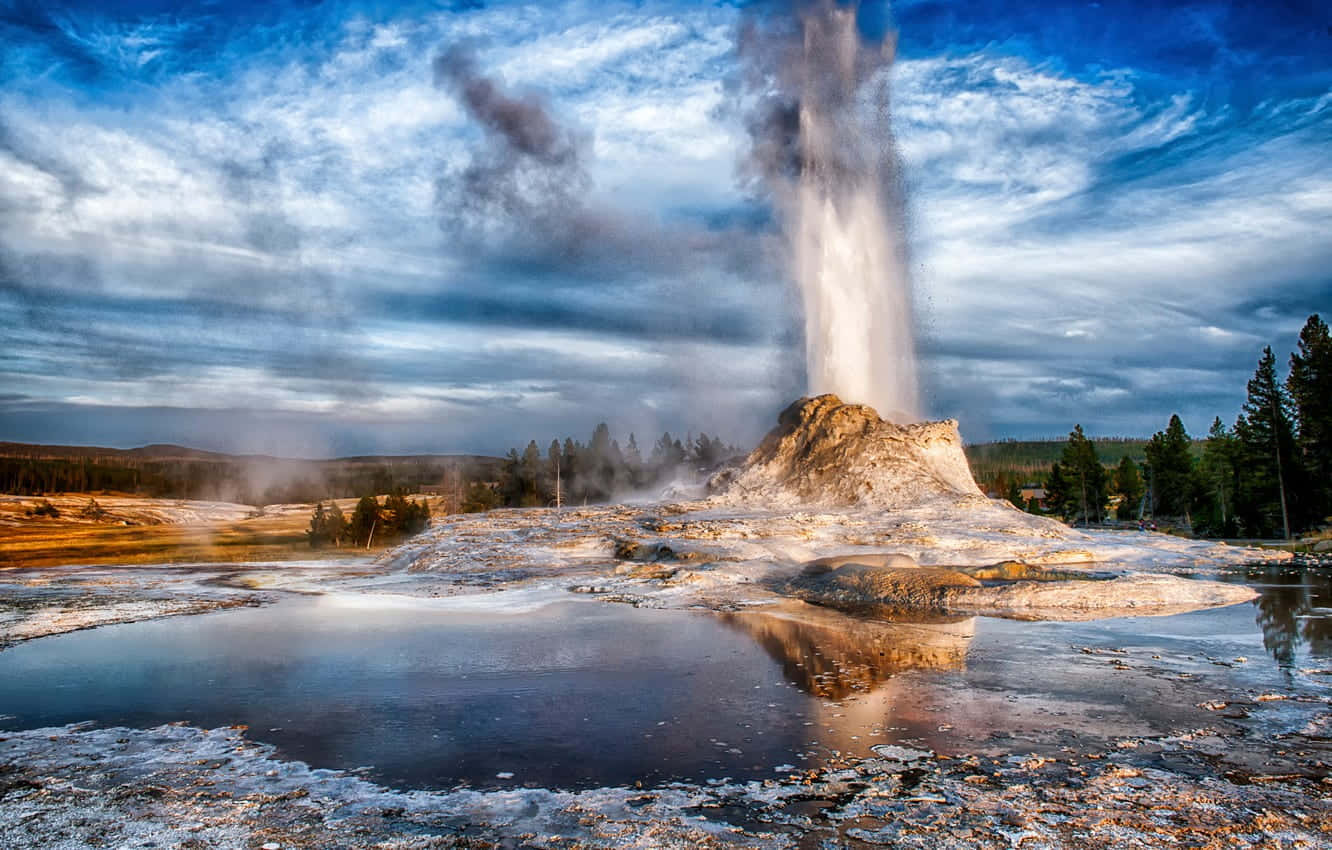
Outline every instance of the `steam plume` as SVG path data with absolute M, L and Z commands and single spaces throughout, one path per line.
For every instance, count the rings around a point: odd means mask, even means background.
M 744 64 L 744 85 L 752 106 L 746 124 L 752 141 L 748 169 L 775 203 L 787 242 L 790 266 L 803 298 L 809 391 L 815 393 L 833 392 L 848 401 L 870 404 L 885 416 L 918 418 L 919 410 L 910 283 L 906 270 L 900 171 L 891 131 L 887 77 L 896 53 L 892 35 L 880 43 L 867 42 L 858 31 L 855 8 L 818 0 L 799 7 L 795 15 L 746 20 L 740 33 L 739 52 Z
M 435 84 L 456 99 L 485 137 L 485 144 L 473 149 L 466 164 L 441 176 L 436 185 L 436 202 L 444 230 L 497 255 L 623 280 L 638 273 L 677 275 L 683 268 L 708 268 L 753 277 L 765 255 L 762 235 L 701 227 L 692 223 L 665 222 L 593 199 L 590 173 L 590 137 L 561 122 L 542 96 L 509 90 L 498 77 L 484 73 L 469 47 L 454 44 L 437 55 L 433 63 Z
M 495 81 L 480 73 L 470 49 L 455 45 L 436 57 L 433 68 L 436 85 L 451 92 L 485 133 L 488 143 L 458 172 L 441 178 L 437 191 L 441 213 L 470 235 L 492 243 L 509 235 L 501 230 L 522 231 L 532 227 L 550 236 L 571 220 L 591 182 L 582 164 L 582 138 L 553 120 L 544 103 L 534 96 L 516 96 L 505 93 Z

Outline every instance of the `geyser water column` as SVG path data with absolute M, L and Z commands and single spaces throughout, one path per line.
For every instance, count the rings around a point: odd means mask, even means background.
M 920 417 L 911 290 L 906 264 L 899 167 L 891 130 L 887 77 L 896 51 L 892 36 L 877 42 L 866 39 L 858 27 L 855 9 L 826 0 L 803 6 L 793 18 L 749 18 L 741 32 L 740 53 L 745 62 L 746 82 L 755 107 L 748 124 L 752 139 L 752 163 L 774 202 L 786 237 L 791 271 L 802 295 L 809 393 L 834 393 L 847 402 L 867 404 L 891 419 Z

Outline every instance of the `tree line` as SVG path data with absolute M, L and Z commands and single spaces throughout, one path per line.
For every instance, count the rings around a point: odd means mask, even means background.
M 412 491 L 452 475 L 466 483 L 493 479 L 500 459 L 490 458 L 413 457 L 394 460 L 346 459 L 302 461 L 298 460 L 202 459 L 187 458 L 147 459 L 130 456 L 49 457 L 41 455 L 42 447 L 30 447 L 32 454 L 0 456 L 0 492 L 21 495 L 84 492 L 116 492 L 153 498 L 223 501 L 254 505 L 289 503 L 307 503 L 335 498 L 349 498 L 365 493 L 392 493 L 399 489 Z
M 1327 324 L 1315 313 L 1302 328 L 1284 380 L 1278 374 L 1277 359 L 1271 347 L 1265 347 L 1247 387 L 1247 396 L 1236 422 L 1229 427 L 1216 417 L 1198 453 L 1179 416 L 1173 414 L 1165 430 L 1156 433 L 1146 445 L 1142 466 L 1126 455 L 1112 471 L 1099 460 L 1095 444 L 1085 436 L 1080 425 L 1071 432 L 1060 459 L 1053 464 L 1044 483 L 1046 509 L 1075 522 L 1099 522 L 1108 517 L 1107 504 L 1116 499 L 1116 518 L 1167 517 L 1180 520 L 1201 535 L 1231 537 L 1285 537 L 1325 522 L 1332 513 L 1332 342 Z
M 683 441 L 666 432 L 654 443 L 645 458 L 634 433 L 630 433 L 624 447 L 612 437 L 608 426 L 603 422 L 596 426 L 588 442 L 584 443 L 567 438 L 561 443 L 553 439 L 543 454 L 535 439 L 523 450 L 511 449 L 504 459 L 497 484 L 492 490 L 493 506 L 527 507 L 548 505 L 557 502 L 576 504 L 607 501 L 619 495 L 639 490 L 663 487 L 682 475 L 709 470 L 742 453 L 740 449 L 706 433 L 688 436 Z M 469 502 L 481 497 L 481 493 L 471 492 Z M 476 504 L 466 504 L 464 509 L 475 508 Z
M 385 497 L 382 505 L 371 495 L 361 496 L 349 518 L 345 516 L 336 502 L 330 502 L 326 509 L 322 501 L 316 504 L 307 532 L 307 538 L 312 548 L 352 546 L 369 546 L 375 542 L 388 543 L 417 534 L 430 525 L 430 510 L 426 500 L 415 501 L 407 499 L 401 490 Z

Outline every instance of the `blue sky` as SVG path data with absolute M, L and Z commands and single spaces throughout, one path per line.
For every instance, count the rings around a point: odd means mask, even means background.
M 773 216 L 737 176 L 748 140 L 732 100 L 739 18 L 790 15 L 793 6 L 683 3 L 0 2 L 0 439 L 121 445 L 169 441 L 220 449 L 308 455 L 459 450 L 497 452 L 532 438 L 586 434 L 603 419 L 619 434 L 701 429 L 752 441 L 804 387 L 797 300 L 772 249 Z M 925 405 L 931 415 L 957 417 L 968 439 L 1063 434 L 1077 421 L 1093 434 L 1149 434 L 1179 411 L 1191 432 L 1203 433 L 1215 414 L 1231 421 L 1262 347 L 1272 343 L 1283 360 L 1308 314 L 1332 308 L 1332 12 L 1320 3 L 960 2 L 864 4 L 861 27 L 870 39 L 898 31 L 898 61 L 891 73 L 894 126 L 904 165 Z M 474 73 L 549 119 L 549 170 L 518 171 L 436 62 L 461 48 Z

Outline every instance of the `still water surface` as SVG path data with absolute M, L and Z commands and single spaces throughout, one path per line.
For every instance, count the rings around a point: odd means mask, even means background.
M 1219 686 L 1260 690 L 1310 688 L 1308 669 L 1332 667 L 1332 589 L 1326 572 L 1274 569 L 1234 577 L 1263 589 L 1258 602 L 1176 616 L 1066 624 L 941 617 L 925 623 L 868 621 L 805 605 L 777 614 L 647 610 L 586 600 L 558 603 L 527 613 L 465 612 L 412 608 L 345 607 L 327 599 L 295 599 L 270 606 L 115 626 L 38 640 L 0 652 L 0 728 L 19 729 L 78 722 L 145 727 L 178 720 L 205 727 L 246 723 L 250 736 L 317 767 L 359 768 L 376 781 L 402 787 L 538 785 L 568 787 L 772 777 L 775 769 L 814 767 L 835 751 L 865 755 L 874 744 L 900 743 L 948 752 L 976 752 L 997 745 L 1038 747 L 1067 732 L 1105 736 L 1162 733 L 1200 719 L 1197 688 Z

